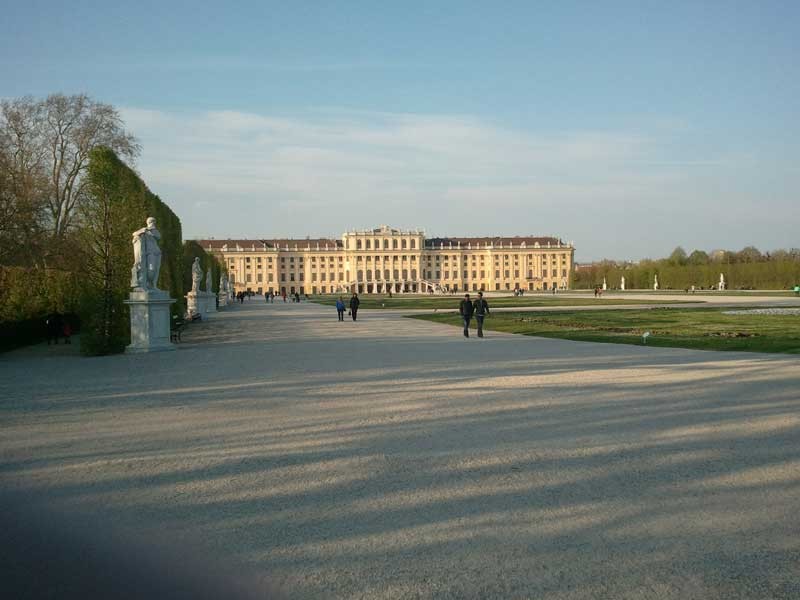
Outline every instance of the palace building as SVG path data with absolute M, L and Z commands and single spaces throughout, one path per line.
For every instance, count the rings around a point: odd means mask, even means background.
M 404 231 L 382 226 L 376 229 L 343 233 L 341 239 L 197 240 L 205 250 L 217 256 L 226 268 L 235 292 L 241 291 L 312 294 L 344 293 L 413 293 L 568 289 L 573 267 L 574 245 L 553 237 L 462 237 L 428 238 L 420 231 Z

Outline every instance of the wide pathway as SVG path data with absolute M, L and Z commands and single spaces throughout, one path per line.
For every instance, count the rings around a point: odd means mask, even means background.
M 74 356 L 13 353 L 0 356 L 0 487 L 36 493 L 61 510 L 93 511 L 118 526 L 158 533 L 173 541 L 198 540 L 212 557 L 265 574 L 291 597 L 354 598 L 742 599 L 800 598 L 800 361 L 798 357 L 593 344 L 491 333 L 485 340 L 462 338 L 457 328 L 404 318 L 391 311 L 362 311 L 358 322 L 337 322 L 332 307 L 250 301 L 191 327 L 177 352 L 87 359 Z

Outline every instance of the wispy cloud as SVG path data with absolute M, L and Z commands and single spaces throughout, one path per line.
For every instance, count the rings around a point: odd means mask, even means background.
M 333 111 L 297 116 L 274 116 L 232 111 L 178 113 L 127 108 L 121 111 L 129 128 L 142 139 L 144 150 L 139 166 L 151 188 L 168 191 L 171 203 L 179 203 L 188 235 L 335 234 L 349 227 L 389 222 L 402 226 L 417 226 L 443 233 L 557 233 L 578 235 L 599 225 L 598 207 L 604 207 L 607 228 L 638 212 L 655 218 L 666 202 L 674 208 L 693 199 L 686 195 L 688 172 L 724 162 L 721 157 L 675 158 L 664 149 L 674 142 L 670 130 L 660 123 L 650 131 L 574 131 L 539 133 L 512 129 L 471 116 L 368 113 Z

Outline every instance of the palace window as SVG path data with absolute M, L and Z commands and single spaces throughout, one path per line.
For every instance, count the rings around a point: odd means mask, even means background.
M 393 239 L 392 244 L 392 248 L 394 249 L 398 249 L 398 241 L 397 239 Z
M 505 270 L 504 273 L 505 278 L 509 278 L 510 276 L 510 272 L 509 270 Z
M 357 250 L 361 250 L 362 248 L 362 244 L 361 240 L 357 240 L 356 243 L 356 248 Z
M 251 258 L 250 257 L 246 257 L 245 261 L 247 262 L 245 263 L 249 263 L 251 262 Z
M 499 270 L 495 270 L 495 278 L 498 279 L 500 278 L 500 272 Z
M 402 239 L 401 243 L 401 247 L 402 249 L 406 249 L 407 247 L 407 241 L 406 239 Z
M 416 249 L 416 241 L 415 239 L 411 239 L 410 242 L 410 248 L 412 249 Z

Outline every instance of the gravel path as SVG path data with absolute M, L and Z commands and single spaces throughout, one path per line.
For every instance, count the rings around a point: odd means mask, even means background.
M 177 353 L 94 358 L 22 352 L 0 356 L 0 486 L 39 494 L 59 509 L 93 511 L 118 525 L 161 533 L 176 541 L 200 538 L 211 555 L 262 573 L 285 588 L 290 597 L 370 598 L 725 599 L 800 598 L 800 360 L 796 357 L 582 343 L 492 333 L 484 340 L 462 338 L 456 328 L 401 317 L 394 311 L 362 311 L 358 322 L 337 323 L 333 307 L 248 302 L 188 330 Z

